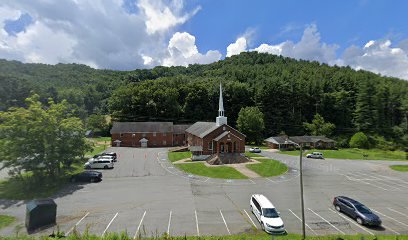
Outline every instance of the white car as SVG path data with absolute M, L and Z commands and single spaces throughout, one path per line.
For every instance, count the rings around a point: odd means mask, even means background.
M 84 168 L 87 169 L 94 169 L 101 168 L 106 169 L 115 167 L 114 166 L 113 161 L 108 159 L 91 159 L 86 163 L 84 164 Z
M 318 152 L 312 152 L 311 154 L 307 154 L 306 157 L 309 158 L 323 159 L 324 158 L 322 153 Z
M 286 232 L 283 221 L 273 205 L 264 195 L 260 194 L 255 194 L 251 196 L 250 203 L 250 207 L 253 213 L 260 223 L 262 229 L 268 233 L 285 234 Z
M 258 148 L 260 147 L 253 147 L 249 149 L 249 152 L 254 153 L 260 153 L 261 151 L 262 150 Z

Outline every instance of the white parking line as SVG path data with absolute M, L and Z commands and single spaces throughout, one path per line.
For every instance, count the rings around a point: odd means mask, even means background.
M 382 223 L 381 225 L 386 229 L 391 231 L 398 235 L 400 235 L 400 233 L 394 230 L 389 227 L 386 226 Z
M 302 222 L 302 219 L 297 216 L 291 209 L 287 209 L 301 222 Z M 319 235 L 306 223 L 305 224 L 315 235 Z
M 197 236 L 201 236 L 200 235 L 198 223 L 198 219 L 196 209 L 195 212 L 195 216 L 196 222 Z
M 109 227 L 117 216 L 118 215 L 118 211 L 111 220 L 103 232 L 101 236 L 103 237 Z
M 380 186 L 374 185 L 370 183 L 364 181 L 364 180 L 353 177 L 347 176 L 350 175 L 355 175 L 351 173 L 349 173 L 345 175 L 343 174 L 341 174 L 351 181 L 355 181 L 363 183 L 367 185 L 371 185 L 371 186 L 379 188 L 383 190 L 387 191 L 387 189 Z
M 335 211 L 330 208 L 328 209 L 334 213 L 337 213 L 339 216 L 348 221 L 352 223 L 361 229 L 365 231 L 371 235 L 374 236 L 374 234 L 363 227 L 355 222 L 356 221 L 353 221 L 348 218 L 347 218 L 339 213 Z
M 246 211 L 247 210 L 243 209 L 246 214 L 255 228 L 255 229 L 259 229 L 257 227 L 249 215 Z
M 389 177 L 390 176 L 378 175 L 377 173 L 377 177 L 378 176 L 389 179 L 395 181 L 399 181 L 405 184 L 408 184 L 408 182 L 405 181 L 401 179 L 397 178 Z
M 402 222 L 400 222 L 400 221 L 386 215 L 373 209 L 372 210 L 381 215 L 394 221 L 398 223 L 407 227 L 408 227 L 408 224 L 406 224 Z
M 253 184 L 255 184 L 255 182 L 253 180 L 249 179 L 248 180 Z
M 371 175 L 359 172 L 357 174 L 363 175 L 367 176 L 372 179 L 377 180 L 384 181 L 382 182 L 380 182 L 376 181 L 377 185 L 379 183 L 388 187 L 395 188 L 397 190 L 401 190 L 400 188 L 393 186 L 394 185 L 398 185 L 400 186 L 402 185 L 400 185 L 396 183 L 392 183 L 392 186 L 391 184 L 387 183 L 383 183 L 387 181 L 391 181 L 389 180 L 388 180 L 376 177 L 377 176 L 371 176 Z M 403 187 L 405 187 L 404 185 Z
M 223 215 L 221 209 L 219 211 L 223 220 L 227 230 L 229 234 L 230 236 L 231 234 L 231 233 L 228 227 Z
M 407 217 L 408 219 L 408 215 L 397 211 L 391 208 L 388 208 L 389 210 L 401 215 Z
M 136 238 L 138 233 L 144 218 L 146 214 L 146 211 L 145 211 L 141 219 L 136 231 L 134 237 L 135 240 Z
M 319 217 L 331 226 L 344 235 L 345 235 L 345 233 L 332 224 L 327 220 L 312 210 L 313 209 L 308 208 L 308 210 L 315 214 L 315 215 Z
M 168 225 L 167 234 L 170 235 L 170 228 L 172 213 L 172 211 L 170 211 L 169 220 Z
M 89 212 L 87 212 L 73 227 L 64 235 L 67 236 L 73 231 L 75 227 L 79 225 L 83 219 L 87 217 L 89 214 Z
M 276 182 L 268 178 L 264 178 L 270 182 L 276 183 Z

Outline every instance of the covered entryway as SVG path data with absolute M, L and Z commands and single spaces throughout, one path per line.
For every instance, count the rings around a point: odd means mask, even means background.
M 139 142 L 140 142 L 142 148 L 147 148 L 147 146 L 148 140 L 146 138 L 142 138 Z
M 116 147 L 120 147 L 121 141 L 119 140 L 115 140 L 114 143 Z
M 221 134 L 216 138 L 214 140 L 216 144 L 216 152 L 217 154 L 224 153 L 235 153 L 239 152 L 239 145 L 242 140 L 237 136 L 233 134 L 229 131 L 225 131 L 225 132 Z

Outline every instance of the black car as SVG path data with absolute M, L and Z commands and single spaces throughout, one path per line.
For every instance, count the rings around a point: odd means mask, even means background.
M 97 171 L 88 170 L 74 175 L 71 178 L 71 182 L 98 182 L 102 180 L 102 173 Z
M 113 161 L 116 162 L 117 160 L 117 154 L 114 152 L 105 152 L 100 155 L 102 156 L 109 156 L 113 157 Z
M 349 216 L 357 221 L 358 224 L 362 225 L 379 226 L 381 225 L 381 221 L 379 217 L 375 214 L 367 207 L 361 203 L 357 201 L 347 197 L 343 196 L 338 196 L 334 198 L 333 203 L 334 206 L 337 211 L 342 212 Z

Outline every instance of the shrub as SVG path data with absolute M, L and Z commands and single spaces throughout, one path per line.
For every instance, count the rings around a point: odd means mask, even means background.
M 350 141 L 350 147 L 355 148 L 363 148 L 368 149 L 369 147 L 369 141 L 367 136 L 362 132 L 357 132 L 357 133 L 353 135 Z

